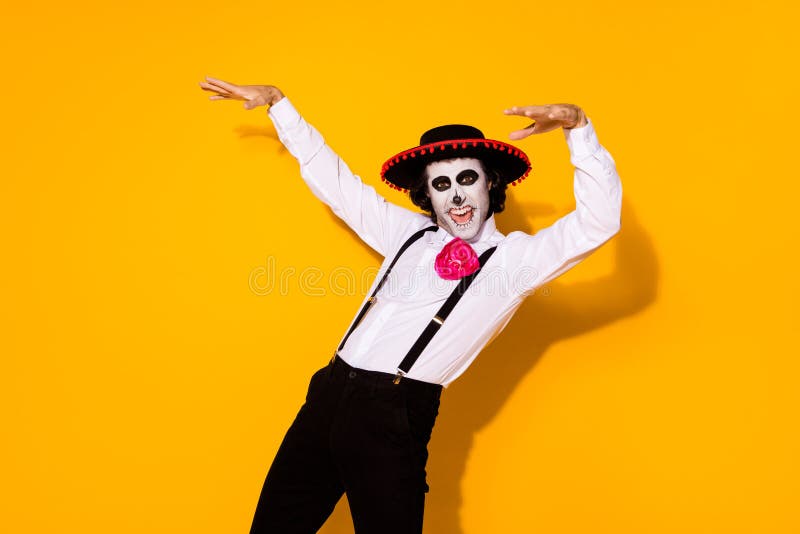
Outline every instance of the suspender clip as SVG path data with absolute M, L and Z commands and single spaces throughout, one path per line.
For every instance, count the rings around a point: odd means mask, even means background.
M 399 384 L 402 378 L 405 374 L 402 370 L 398 370 L 396 376 L 393 381 L 393 384 Z

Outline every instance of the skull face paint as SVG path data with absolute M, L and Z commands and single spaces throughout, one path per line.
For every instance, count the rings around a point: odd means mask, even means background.
M 431 162 L 426 168 L 427 187 L 433 210 L 437 218 L 437 224 L 454 236 L 469 241 L 477 236 L 486 218 L 490 207 L 489 183 L 480 160 L 473 158 L 456 158 Z

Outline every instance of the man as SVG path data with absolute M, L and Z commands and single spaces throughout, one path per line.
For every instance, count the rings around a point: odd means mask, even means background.
M 503 211 L 507 184 L 516 185 L 531 172 L 528 157 L 516 147 L 486 138 L 474 127 L 448 124 L 424 132 L 419 145 L 388 159 L 381 169 L 381 179 L 395 189 L 406 191 L 426 215 L 390 203 L 355 176 L 276 86 L 238 85 L 208 77 L 201 87 L 214 93 L 212 100 L 244 100 L 246 110 L 265 105 L 281 140 L 300 165 L 301 175 L 315 195 L 385 259 L 368 297 L 329 362 L 312 376 L 305 401 L 282 443 L 264 482 L 250 533 L 316 533 L 346 491 L 357 534 L 421 533 L 426 485 L 427 446 L 438 410 L 441 390 L 463 373 L 482 349 L 502 330 L 527 295 L 572 267 L 618 232 L 622 189 L 612 157 L 597 141 L 592 124 L 579 107 L 567 104 L 510 108 L 505 114 L 529 117 L 534 124 L 510 134 L 514 140 L 562 127 L 575 165 L 574 187 L 577 209 L 532 236 L 519 231 L 504 235 L 495 227 L 494 214 Z

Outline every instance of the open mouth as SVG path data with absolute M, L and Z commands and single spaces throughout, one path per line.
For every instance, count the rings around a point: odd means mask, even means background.
M 472 206 L 467 205 L 459 208 L 454 208 L 450 209 L 448 213 L 450 217 L 456 224 L 460 228 L 466 227 L 470 225 L 472 221 L 474 215 Z

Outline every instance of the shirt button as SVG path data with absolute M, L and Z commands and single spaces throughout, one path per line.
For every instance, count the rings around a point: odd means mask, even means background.
M 351 378 L 351 379 L 356 377 L 356 372 L 354 371 L 350 371 L 348 376 Z

